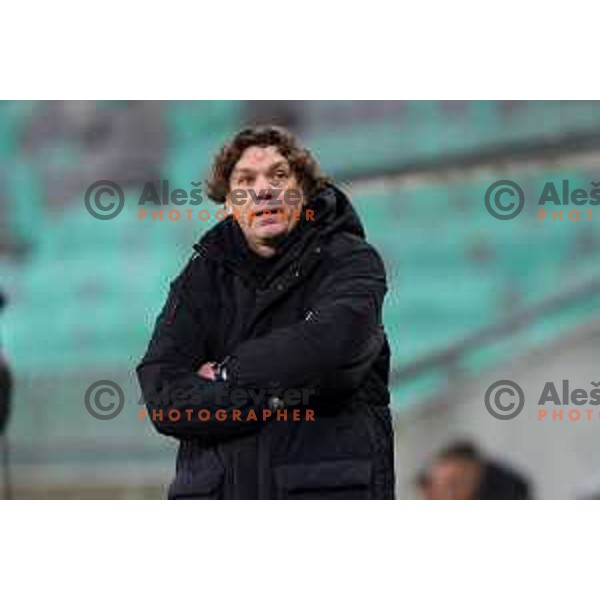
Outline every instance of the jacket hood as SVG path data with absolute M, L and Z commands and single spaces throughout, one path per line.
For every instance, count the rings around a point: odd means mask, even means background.
M 307 208 L 313 208 L 315 211 L 315 223 L 322 231 L 323 235 L 330 235 L 334 233 L 342 232 L 351 233 L 365 239 L 365 233 L 360 218 L 351 203 L 346 194 L 335 185 L 329 184 L 311 201 L 308 204 Z

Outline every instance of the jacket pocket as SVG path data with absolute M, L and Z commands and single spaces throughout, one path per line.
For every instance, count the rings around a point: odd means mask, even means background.
M 372 499 L 372 465 L 369 459 L 348 459 L 323 462 L 293 464 L 276 467 L 273 472 L 277 499 Z

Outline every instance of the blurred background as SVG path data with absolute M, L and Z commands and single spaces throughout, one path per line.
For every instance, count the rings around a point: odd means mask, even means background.
M 138 420 L 139 391 L 134 373 L 170 284 L 191 254 L 191 246 L 216 220 L 137 220 L 139 185 L 168 179 L 171 190 L 205 178 L 215 151 L 243 125 L 263 123 L 283 124 L 298 134 L 338 185 L 348 192 L 363 220 L 369 239 L 386 261 L 390 289 L 385 306 L 385 321 L 393 353 L 392 388 L 397 454 L 398 498 L 426 497 L 420 485 L 437 452 L 460 439 L 474 445 L 485 461 L 498 461 L 523 475 L 535 498 L 585 498 L 600 495 L 600 417 L 597 409 L 592 420 L 538 420 L 537 401 L 547 380 L 589 390 L 600 377 L 600 222 L 598 206 L 545 206 L 564 210 L 563 218 L 538 220 L 538 200 L 547 181 L 589 191 L 600 181 L 600 102 L 550 101 L 192 101 L 0 102 L 0 290 L 8 301 L 0 317 L 0 349 L 14 376 L 12 407 L 3 445 L 3 492 L 17 498 L 162 498 L 174 467 L 175 443 L 154 433 L 146 419 Z M 118 217 L 104 221 L 93 218 L 84 205 L 85 190 L 97 180 L 115 180 L 125 191 L 126 207 Z M 99 379 L 117 382 L 125 392 L 126 406 L 116 419 L 93 419 L 83 404 L 87 388 Z M 515 380 L 525 392 L 525 407 L 517 418 L 499 421 L 486 410 L 484 396 L 489 386 L 499 380 Z M 513 180 L 524 190 L 525 206 L 518 218 L 495 219 L 485 207 L 486 190 L 497 180 Z M 568 209 L 581 209 L 581 219 L 569 220 Z M 205 197 L 204 203 L 198 208 L 215 208 Z

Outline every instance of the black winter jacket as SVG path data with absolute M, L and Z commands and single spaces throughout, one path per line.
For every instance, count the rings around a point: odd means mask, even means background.
M 389 406 L 388 382 L 390 353 L 382 322 L 382 306 L 387 287 L 383 262 L 377 252 L 366 242 L 362 225 L 346 196 L 337 188 L 329 185 L 307 204 L 315 221 L 302 220 L 291 232 L 266 270 L 256 267 L 238 224 L 230 217 L 210 229 L 194 247 L 196 252 L 172 284 L 165 306 L 158 317 L 147 351 L 136 371 L 150 418 L 159 432 L 180 439 L 175 477 L 169 489 L 169 498 L 330 498 L 389 499 L 394 497 L 393 437 Z M 227 381 L 210 381 L 195 374 L 202 363 L 227 359 Z

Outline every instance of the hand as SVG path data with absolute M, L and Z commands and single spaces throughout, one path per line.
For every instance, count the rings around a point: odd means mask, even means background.
M 198 375 L 209 380 L 214 381 L 216 380 L 216 373 L 215 369 L 217 364 L 216 362 L 211 361 L 203 364 L 197 372 Z

